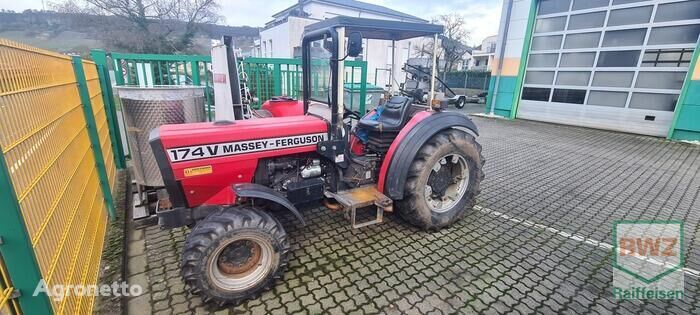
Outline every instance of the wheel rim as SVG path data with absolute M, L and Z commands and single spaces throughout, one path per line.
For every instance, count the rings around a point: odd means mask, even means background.
M 256 235 L 249 235 L 247 236 L 230 239 L 219 246 L 211 257 L 209 263 L 209 274 L 213 284 L 223 290 L 230 291 L 243 291 L 255 286 L 261 281 L 266 278 L 274 262 L 274 250 L 270 242 Z
M 449 154 L 442 157 L 433 165 L 424 190 L 424 197 L 427 205 L 432 211 L 440 213 L 448 211 L 462 199 L 466 192 L 469 184 L 469 170 L 467 162 L 463 156 L 456 154 Z

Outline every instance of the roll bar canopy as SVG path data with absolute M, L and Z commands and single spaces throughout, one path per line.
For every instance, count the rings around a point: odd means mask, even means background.
M 422 23 L 417 23 L 371 19 L 343 16 L 339 16 L 309 25 L 305 27 L 305 34 L 309 34 L 313 32 L 329 28 L 344 27 L 346 35 L 355 32 L 360 32 L 365 39 L 389 40 L 399 41 L 412 38 L 430 36 L 443 33 L 444 29 L 442 25 Z

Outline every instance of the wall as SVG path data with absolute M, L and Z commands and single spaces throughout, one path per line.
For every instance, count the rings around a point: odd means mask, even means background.
M 300 46 L 304 27 L 315 22 L 340 15 L 367 18 L 399 21 L 404 19 L 353 9 L 321 3 L 312 2 L 304 5 L 304 11 L 310 14 L 309 18 L 288 17 L 288 22 L 260 31 L 260 39 L 268 44 L 259 47 L 267 47 L 267 53 L 263 50 L 259 56 L 270 58 L 293 58 L 294 48 Z M 386 71 L 380 70 L 388 68 L 391 62 L 391 41 L 367 40 L 364 46 L 363 60 L 368 62 L 368 82 L 374 84 L 375 72 L 377 79 L 377 84 L 383 88 L 390 80 L 390 74 Z M 416 38 L 397 42 L 395 61 L 397 66 L 394 72 L 395 80 L 391 80 L 396 89 L 398 84 L 403 82 L 405 78 L 400 69 L 409 57 L 415 54 L 414 47 L 424 40 Z M 271 39 L 273 44 L 271 55 L 269 45 Z
M 689 72 L 680 98 L 677 106 L 673 125 L 668 137 L 671 139 L 680 140 L 700 141 L 700 39 L 694 53 L 694 59 Z
M 523 79 L 519 75 L 525 62 L 524 47 L 529 46 L 530 35 L 532 27 L 531 17 L 536 9 L 535 0 L 514 0 L 511 15 L 505 47 L 500 44 L 504 35 L 507 13 L 507 0 L 503 4 L 496 51 L 494 59 L 490 66 L 492 70 L 491 82 L 489 88 L 489 95 L 487 101 L 486 112 L 490 113 L 495 98 L 494 114 L 514 119 L 517 108 L 517 101 L 520 97 L 520 87 Z M 505 50 L 503 61 L 499 59 L 502 50 Z M 499 65 L 502 61 L 502 70 L 499 76 Z M 494 93 L 497 81 L 498 85 L 497 94 Z

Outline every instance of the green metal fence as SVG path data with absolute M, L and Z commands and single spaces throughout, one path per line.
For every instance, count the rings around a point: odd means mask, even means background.
M 301 59 L 263 58 L 246 58 L 243 62 L 243 67 L 247 76 L 247 81 L 252 94 L 256 96 L 257 100 L 251 106 L 258 107 L 264 102 L 275 96 L 287 96 L 298 98 L 302 97 L 302 64 Z M 366 103 L 367 61 L 345 61 L 344 79 L 346 84 L 360 84 L 360 103 L 355 105 L 352 97 L 348 106 L 353 109 L 357 106 L 361 112 L 364 112 Z M 312 95 L 323 99 L 328 93 L 330 86 L 330 74 L 327 64 L 312 65 Z
M 110 53 L 111 65 L 115 75 L 115 83 L 119 86 L 140 86 L 144 87 L 158 85 L 192 85 L 205 87 L 205 102 L 209 120 L 213 118 L 214 95 L 213 94 L 212 77 L 210 69 L 211 57 L 202 55 L 174 55 L 140 54 Z
M 191 85 L 205 86 L 206 90 L 205 96 L 210 121 L 212 117 L 214 102 L 212 83 L 212 74 L 210 70 L 211 57 L 204 55 L 166 55 L 110 53 L 111 65 L 115 72 L 115 82 L 118 86 Z M 275 96 L 287 96 L 300 98 L 302 89 L 302 66 L 301 59 L 276 58 L 246 58 L 242 61 L 244 72 L 248 75 L 244 79 L 256 100 L 251 104 L 252 108 L 257 108 L 266 101 Z M 346 83 L 360 84 L 360 104 L 355 104 L 351 99 L 350 107 L 364 111 L 365 105 L 367 77 L 367 61 L 345 61 L 344 79 Z M 312 94 L 316 96 L 323 96 L 329 89 L 329 71 L 319 68 L 312 72 Z

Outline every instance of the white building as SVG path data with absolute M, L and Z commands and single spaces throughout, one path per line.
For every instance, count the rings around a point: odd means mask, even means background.
M 419 23 L 429 23 L 427 20 L 381 6 L 353 0 L 299 0 L 297 3 L 273 15 L 273 20 L 269 21 L 260 33 L 260 39 L 256 43 L 255 55 L 259 57 L 272 58 L 289 58 L 300 57 L 300 47 L 304 26 L 340 15 L 345 16 Z M 394 90 L 404 79 L 401 68 L 409 56 L 415 55 L 416 48 L 423 43 L 424 39 L 416 38 L 397 42 L 393 57 L 395 61 L 394 74 L 396 80 L 391 80 L 392 43 L 390 41 L 366 40 L 362 59 L 368 61 L 368 83 L 375 84 L 382 87 L 393 85 Z
M 490 71 L 494 60 L 498 36 L 494 35 L 486 38 L 482 41 L 481 45 L 472 51 L 472 59 L 469 68 L 470 70 L 485 71 Z
M 700 54 L 700 0 L 504 0 L 500 29 L 487 110 L 501 116 L 605 129 L 686 140 L 700 140 L 700 100 L 695 91 L 700 91 L 700 67 L 694 67 Z

